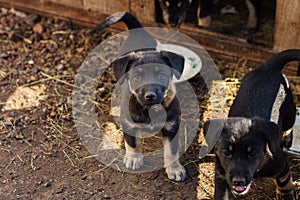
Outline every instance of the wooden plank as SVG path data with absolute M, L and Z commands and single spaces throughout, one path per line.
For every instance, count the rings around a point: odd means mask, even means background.
M 198 42 L 211 54 L 219 58 L 232 60 L 241 58 L 245 59 L 254 66 L 259 65 L 272 55 L 276 50 L 264 48 L 264 47 L 248 44 L 245 39 L 239 38 L 212 32 L 194 27 L 194 26 L 185 24 L 179 29 L 173 29 L 187 35 L 188 35 Z M 32 12 L 48 16 L 52 16 L 64 19 L 67 19 L 76 24 L 86 27 L 90 27 L 94 26 L 105 19 L 108 15 L 93 10 L 87 11 L 84 7 L 77 8 L 63 5 L 43 0 L 42 3 L 38 0 L 27 0 L 26 2 L 22 0 L 0 0 L 0 6 L 7 7 L 12 6 L 18 9 L 28 12 Z M 141 20 L 144 26 L 168 28 L 166 25 L 160 24 L 146 20 Z M 118 23 L 110 30 L 119 31 L 126 29 L 122 23 Z
M 300 1 L 298 0 L 277 0 L 276 7 L 276 17 L 275 26 L 274 45 L 274 49 L 278 50 L 282 50 L 292 48 L 300 48 Z
M 0 0 L 0 6 L 7 7 L 14 7 L 14 8 L 22 10 L 26 12 L 31 12 L 42 15 L 55 17 L 71 21 L 78 25 L 87 26 L 87 24 L 91 24 L 92 20 L 94 23 L 92 24 L 95 24 L 97 20 L 99 22 L 105 19 L 108 15 L 106 13 L 106 15 L 102 13 L 94 11 L 88 11 L 86 10 L 82 7 L 77 8 L 64 5 L 44 0 L 38 1 L 40 0 L 25 0 L 27 1 L 19 0 Z
M 237 59 L 240 58 L 247 60 L 255 65 L 260 64 L 263 62 L 273 54 L 277 51 L 260 46 L 249 44 L 246 39 L 240 38 L 213 32 L 207 30 L 196 28 L 192 26 L 183 25 L 179 31 L 191 37 L 195 40 L 207 50 L 213 52 L 217 55 L 222 55 L 228 58 L 229 57 Z
M 136 16 L 139 20 L 147 22 L 155 22 L 155 1 L 153 0 L 131 0 L 130 3 L 130 12 Z
M 51 2 L 63 5 L 74 7 L 82 7 L 83 5 L 83 0 L 42 0 L 45 2 Z
M 122 11 L 129 11 L 129 0 L 83 0 L 83 5 L 85 9 L 95 11 L 101 12 L 105 14 L 111 14 L 115 12 Z

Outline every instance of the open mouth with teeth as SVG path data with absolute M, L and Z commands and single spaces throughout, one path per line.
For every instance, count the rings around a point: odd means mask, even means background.
M 249 190 L 251 185 L 251 183 L 245 186 L 232 186 L 232 189 L 233 193 L 234 193 L 238 195 L 242 195 L 246 194 Z

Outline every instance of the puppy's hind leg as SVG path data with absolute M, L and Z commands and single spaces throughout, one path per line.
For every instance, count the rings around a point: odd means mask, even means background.
M 164 149 L 164 166 L 169 179 L 176 181 L 184 181 L 186 177 L 186 173 L 185 168 L 181 165 L 179 161 L 178 142 L 178 137 L 176 133 L 170 132 L 164 129 L 162 130 Z
M 141 145 L 140 139 L 130 135 L 124 133 L 125 146 L 126 152 L 123 161 L 124 165 L 125 163 L 126 168 L 134 170 L 140 169 L 143 165 L 143 159 Z

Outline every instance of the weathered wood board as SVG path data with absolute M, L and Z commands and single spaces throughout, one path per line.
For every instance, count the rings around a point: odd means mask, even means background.
M 188 24 L 182 25 L 180 29 L 174 29 L 188 35 L 198 42 L 210 53 L 220 58 L 231 59 L 237 59 L 242 58 L 255 65 L 260 64 L 277 51 L 291 47 L 300 48 L 300 2 L 297 0 L 290 0 L 288 1 L 278 0 L 277 4 L 283 7 L 277 9 L 275 41 L 274 49 L 267 48 L 247 43 L 246 39 L 238 38 L 201 29 Z M 26 0 L 0 0 L 0 6 L 13 7 L 29 12 L 56 17 L 69 20 L 76 24 L 88 27 L 94 26 L 111 14 L 118 11 L 127 11 L 132 12 L 142 22 L 144 26 L 159 27 L 166 27 L 166 26 L 155 22 L 155 0 L 120 0 L 116 1 L 106 0 Z M 124 31 L 125 27 L 120 23 L 113 27 Z M 297 69 L 290 69 L 293 74 Z M 290 5 L 292 1 L 294 5 Z
M 300 1 L 298 0 L 277 0 L 276 5 L 276 19 L 275 24 L 274 45 L 274 49 L 278 50 L 282 50 L 292 48 L 299 48 L 300 50 Z

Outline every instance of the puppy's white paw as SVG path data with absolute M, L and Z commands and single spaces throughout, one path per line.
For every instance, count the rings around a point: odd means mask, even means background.
M 123 163 L 125 164 L 126 168 L 134 170 L 140 169 L 143 165 L 143 158 L 142 153 L 134 153 L 126 152 L 125 157 L 124 155 Z
M 184 181 L 186 177 L 186 173 L 185 169 L 182 165 L 178 164 L 180 165 L 171 165 L 166 167 L 166 172 L 168 176 L 168 178 L 174 181 Z
M 198 26 L 203 27 L 209 28 L 208 27 L 210 26 L 211 22 L 211 17 L 209 14 L 209 16 L 202 18 L 198 18 Z

